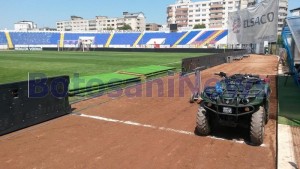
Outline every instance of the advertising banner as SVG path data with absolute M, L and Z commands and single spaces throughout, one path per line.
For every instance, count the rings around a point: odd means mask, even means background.
M 228 24 L 228 44 L 241 44 L 262 43 L 265 41 L 272 42 L 277 42 L 278 16 L 278 0 L 265 0 L 253 7 L 247 8 L 242 10 L 229 13 Z

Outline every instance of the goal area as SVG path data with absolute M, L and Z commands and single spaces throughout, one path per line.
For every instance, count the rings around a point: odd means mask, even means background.
M 93 45 L 94 47 L 94 37 L 79 37 L 79 39 L 77 40 L 63 40 L 61 43 L 60 39 L 57 44 L 58 51 L 90 51 L 92 47 Z

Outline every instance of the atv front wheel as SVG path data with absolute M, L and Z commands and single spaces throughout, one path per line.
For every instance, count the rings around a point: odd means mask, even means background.
M 252 114 L 251 121 L 250 131 L 250 135 L 251 143 L 256 146 L 258 146 L 262 144 L 263 143 L 264 135 L 265 116 L 264 112 L 264 108 L 262 107 L 260 107 L 258 111 Z
M 208 115 L 206 111 L 203 107 L 200 106 L 198 110 L 196 123 L 197 125 L 197 131 L 198 131 L 200 135 L 205 136 L 209 135 L 211 131 L 211 127 L 209 123 L 209 120 Z

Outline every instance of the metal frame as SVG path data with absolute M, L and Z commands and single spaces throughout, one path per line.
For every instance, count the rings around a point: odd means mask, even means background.
M 292 75 L 297 86 L 300 88 L 300 83 L 298 77 L 299 79 L 299 74 L 296 69 L 294 65 L 294 61 L 292 52 L 290 46 L 290 44 L 288 42 L 288 37 L 291 36 L 292 36 L 292 34 L 287 24 L 285 22 L 285 25 L 282 30 L 282 34 L 281 34 L 283 41 L 283 45 L 284 47 L 287 51 L 287 55 L 288 63 L 290 71 L 291 76 Z

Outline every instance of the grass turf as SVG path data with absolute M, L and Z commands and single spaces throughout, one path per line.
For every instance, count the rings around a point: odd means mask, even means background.
M 69 89 L 70 91 L 79 89 L 92 87 L 99 86 L 104 86 L 108 84 L 113 84 L 126 83 L 126 81 L 137 80 L 138 82 L 139 78 L 138 77 L 130 75 L 119 74 L 115 73 L 105 73 L 107 74 L 102 74 L 90 76 L 84 76 L 77 78 L 71 78 Z
M 176 68 L 164 66 L 151 65 L 149 66 L 139 67 L 131 68 L 123 70 L 120 71 L 125 72 L 140 74 L 147 76 L 147 75 L 152 74 L 158 72 L 165 72 L 169 70 L 173 70 Z
M 278 77 L 278 91 L 279 111 L 279 117 L 278 122 L 282 124 L 285 124 L 293 126 L 300 126 L 300 90 L 296 85 L 293 79 L 294 78 L 289 77 L 285 87 L 284 85 L 286 78 L 281 76 L 282 77 Z
M 138 67 L 152 65 L 164 65 L 180 69 L 181 65 L 181 58 L 202 56 L 209 55 L 205 53 L 169 53 L 147 52 L 78 52 L 34 51 L 6 51 L 4 52 L 0 52 L 0 83 L 4 83 L 27 80 L 28 72 L 35 73 L 43 73 L 48 76 L 67 75 L 74 78 L 74 73 L 78 73 L 82 76 L 95 75 L 95 74 L 110 73 L 125 69 Z

